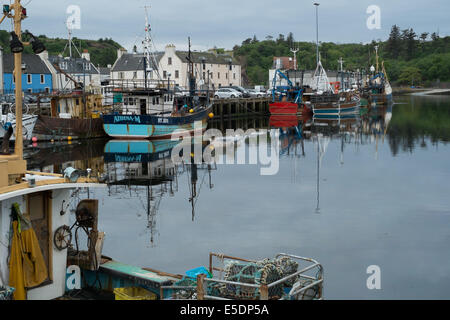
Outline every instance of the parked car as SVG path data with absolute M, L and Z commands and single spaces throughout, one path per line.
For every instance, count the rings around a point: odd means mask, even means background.
M 176 86 L 175 89 L 175 96 L 189 96 L 189 90 L 185 89 L 185 88 L 180 86 Z
M 264 92 L 258 91 L 254 89 L 248 89 L 248 91 L 251 97 L 262 97 L 266 96 L 266 93 Z
M 214 93 L 214 98 L 219 99 L 235 98 L 239 98 L 242 97 L 242 93 L 231 88 L 221 88 Z
M 250 92 L 246 89 L 240 86 L 232 86 L 228 88 L 231 88 L 241 93 L 244 98 L 250 98 L 251 96 Z

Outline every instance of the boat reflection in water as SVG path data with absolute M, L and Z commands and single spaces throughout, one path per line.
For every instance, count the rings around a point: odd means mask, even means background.
M 305 150 L 305 139 L 313 142 L 315 146 L 316 157 L 316 180 L 317 196 L 316 213 L 320 213 L 320 172 L 321 166 L 329 145 L 332 140 L 340 140 L 340 148 L 339 165 L 344 166 L 344 153 L 346 145 L 363 145 L 375 143 L 375 158 L 378 159 L 379 144 L 384 142 L 392 117 L 393 102 L 385 106 L 370 107 L 362 114 L 347 114 L 339 116 L 315 115 L 311 117 L 283 116 L 271 116 L 269 124 L 271 128 L 278 128 L 280 131 L 280 156 L 284 157 L 288 157 L 292 156 L 302 158 L 306 157 Z M 293 171 L 294 183 L 298 170 L 296 161 L 295 160 Z
M 214 164 L 202 163 L 198 164 L 194 162 L 194 158 L 191 153 L 188 162 L 174 163 L 172 159 L 174 148 L 185 142 L 170 140 L 151 141 L 145 140 L 140 141 L 112 140 L 105 145 L 104 156 L 107 183 L 109 190 L 109 196 L 118 195 L 132 197 L 137 197 L 142 200 L 148 220 L 147 227 L 151 234 L 150 243 L 155 246 L 156 224 L 157 215 L 162 199 L 167 195 L 173 197 L 178 190 L 178 181 L 180 176 L 186 173 L 189 177 L 190 182 L 189 186 L 190 196 L 188 200 L 190 204 L 192 213 L 192 221 L 195 216 L 195 206 L 205 179 L 201 180 L 201 184 L 198 188 L 198 171 L 202 170 L 209 174 L 209 187 L 214 188 L 211 179 L 211 171 L 217 169 Z M 195 149 L 196 145 L 192 144 L 191 149 Z

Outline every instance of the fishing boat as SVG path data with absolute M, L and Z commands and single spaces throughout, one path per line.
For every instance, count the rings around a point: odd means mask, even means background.
M 295 86 L 286 74 L 284 74 L 281 70 L 277 69 L 275 72 L 272 84 L 272 101 L 269 105 L 269 110 L 272 115 L 296 115 L 307 114 L 311 111 L 303 104 L 302 96 L 305 91 L 305 87 Z M 286 81 L 286 84 L 282 83 Z
M 5 135 L 7 131 L 8 126 L 11 125 L 13 129 L 13 134 L 10 140 L 15 142 L 16 120 L 15 114 L 11 111 L 13 111 L 14 106 L 10 104 L 2 104 L 0 112 L 1 112 L 0 119 L 0 142 Z M 38 119 L 38 116 L 34 115 L 27 114 L 27 111 L 22 117 L 22 133 L 24 141 L 31 141 L 33 136 L 33 131 L 35 127 L 36 123 Z
M 319 60 L 313 79 L 311 86 L 313 88 L 313 92 L 304 94 L 305 99 L 312 107 L 314 116 L 321 115 L 339 117 L 346 114 L 349 114 L 358 112 L 360 98 L 356 91 L 352 90 L 344 91 L 339 91 L 337 88 L 333 89 L 329 80 L 326 72 L 322 65 L 321 61 Z
M 175 95 L 175 85 L 169 81 L 157 80 L 148 81 L 147 76 L 148 70 L 145 66 L 145 79 L 140 88 L 125 88 L 121 87 L 113 89 L 114 93 L 123 96 L 123 105 L 121 110 L 116 110 L 111 113 L 102 115 L 104 130 L 109 137 L 124 139 L 169 139 L 176 130 L 184 130 L 190 133 L 205 130 L 208 117 L 213 117 L 212 106 L 209 95 L 201 95 L 196 88 L 196 80 L 194 74 L 194 64 L 191 52 L 191 44 L 189 39 L 188 66 L 189 94 L 181 96 Z M 144 66 L 153 65 L 157 70 L 157 66 L 151 58 L 151 54 L 147 52 L 144 58 Z M 145 51 L 152 47 L 145 42 L 151 42 L 150 28 L 146 26 L 147 35 L 144 43 Z
M 379 65 L 378 46 L 375 46 L 376 56 L 376 67 L 372 66 L 371 70 L 374 74 L 369 80 L 365 88 L 363 88 L 363 96 L 368 102 L 369 106 L 383 105 L 387 105 L 393 102 L 393 91 L 386 72 L 384 64 L 384 61 L 382 61 L 381 66 L 381 70 L 379 70 Z
M 27 163 L 23 158 L 22 119 L 22 85 L 20 80 L 22 76 L 22 46 L 17 50 L 13 50 L 15 62 L 14 75 L 16 80 L 15 97 L 16 138 L 14 154 L 8 155 L 0 155 L 0 287 L 8 287 L 10 293 L 8 297 L 17 300 L 33 300 L 54 299 L 64 294 L 64 283 L 66 279 L 67 248 L 60 245 L 65 239 L 65 225 L 69 223 L 69 213 L 71 206 L 76 205 L 74 196 L 80 188 L 88 188 L 102 186 L 88 174 L 83 177 L 83 173 L 72 168 L 66 168 L 65 175 L 27 171 Z M 9 8 L 14 11 L 14 15 L 9 14 L 14 20 L 15 30 L 19 39 L 21 35 L 21 22 L 25 17 L 20 1 L 16 0 Z M 92 237 L 95 244 L 99 239 Z

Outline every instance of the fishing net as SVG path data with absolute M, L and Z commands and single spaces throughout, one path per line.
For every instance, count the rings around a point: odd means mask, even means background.
M 224 276 L 224 280 L 232 282 L 236 282 L 244 284 L 261 285 L 268 285 L 296 272 L 298 268 L 298 263 L 287 257 L 277 259 L 265 259 L 256 263 L 246 262 L 239 262 L 232 260 L 225 261 Z M 245 285 L 232 284 L 212 283 L 208 288 L 211 295 L 224 297 L 232 299 L 259 299 L 261 294 L 259 288 L 245 286 Z M 293 277 L 285 282 L 269 288 L 269 299 L 281 298 L 284 294 L 284 288 L 292 286 L 297 278 Z
M 164 294 L 165 298 L 170 297 L 175 300 L 196 300 L 197 298 L 197 288 L 196 290 L 197 283 L 196 279 L 191 278 L 187 277 L 185 277 L 175 283 L 174 283 L 173 287 Z M 186 288 L 188 287 L 193 287 L 191 288 Z

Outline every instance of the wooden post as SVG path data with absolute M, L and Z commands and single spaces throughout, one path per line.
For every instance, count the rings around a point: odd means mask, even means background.
M 197 276 L 197 299 L 200 300 L 204 300 L 205 291 L 204 288 L 204 280 L 206 277 L 206 275 L 204 274 L 200 274 L 198 275 Z
M 260 290 L 260 300 L 269 300 L 269 296 L 268 287 L 267 285 L 261 285 Z

